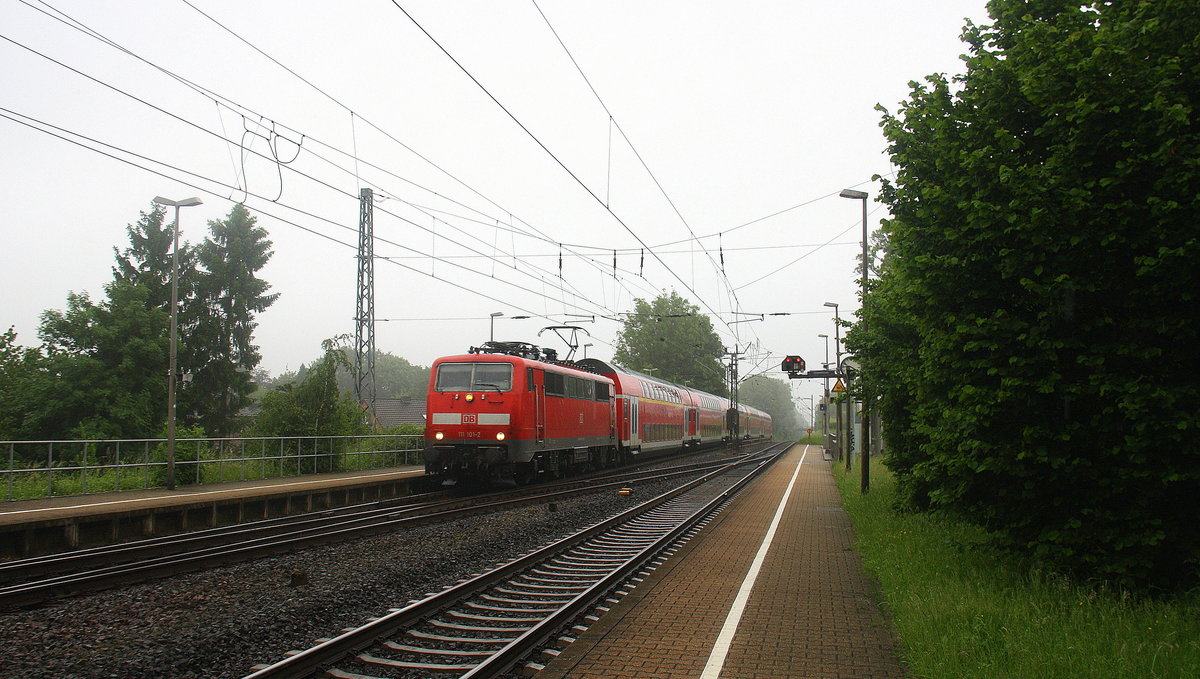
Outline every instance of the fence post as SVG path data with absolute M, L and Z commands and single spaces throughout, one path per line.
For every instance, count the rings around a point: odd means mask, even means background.
M 7 499 L 11 501 L 13 498 L 13 477 L 15 473 L 15 467 L 14 463 L 15 457 L 15 443 L 10 442 L 10 446 L 9 463 L 8 468 L 9 470 L 7 482 Z
M 49 442 L 47 462 L 47 497 L 53 497 L 53 449 L 54 445 L 53 442 Z

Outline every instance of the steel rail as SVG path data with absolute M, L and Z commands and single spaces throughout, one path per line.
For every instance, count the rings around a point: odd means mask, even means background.
M 647 482 L 694 473 L 726 463 L 696 463 L 663 471 L 624 473 L 598 484 L 593 480 L 567 481 L 562 489 L 479 504 L 478 498 L 456 499 L 425 507 L 419 506 L 371 510 L 369 516 L 345 517 L 324 517 L 305 522 L 281 526 L 286 532 L 247 537 L 234 530 L 231 535 L 247 539 L 204 546 L 214 536 L 204 536 L 192 551 L 159 555 L 149 551 L 146 556 L 137 560 L 0 587 L 0 609 L 32 605 L 53 598 L 137 583 L 282 552 L 378 534 L 405 527 L 566 498 L 576 495 L 618 487 L 636 481 Z
M 522 572 L 556 554 L 588 540 L 641 515 L 692 489 L 704 484 L 736 467 L 755 460 L 743 457 L 703 476 L 572 535 L 427 597 L 310 648 L 293 654 L 279 662 L 259 669 L 243 679 L 303 679 L 352 654 L 368 648 L 379 641 L 443 611 L 452 608 L 477 594 Z M 552 616 L 554 622 L 544 622 L 523 634 L 465 676 L 477 677 L 492 676 L 509 668 L 538 644 L 554 634 L 564 620 L 570 620 L 595 602 L 651 558 L 710 513 L 779 455 L 780 451 L 758 465 L 754 471 L 689 518 L 621 568 L 619 573 L 606 577 L 602 583 L 590 587 Z M 793 443 L 775 444 L 784 450 Z
M 441 491 L 322 510 L 170 535 L 33 557 L 0 563 L 0 583 L 21 582 L 54 574 L 80 571 L 192 551 L 208 547 L 227 545 L 239 537 L 247 539 L 279 534 L 289 529 L 327 525 L 337 517 L 347 520 L 358 519 L 364 520 L 401 510 L 431 510 L 436 507 L 446 508 L 478 501 L 480 497 L 502 497 L 513 495 L 513 490 L 481 495 L 457 495 L 448 500 L 440 501 L 435 498 L 456 491 Z M 594 476 L 580 477 L 542 487 L 565 489 L 583 487 L 598 479 Z M 621 472 L 614 474 L 603 474 L 598 477 L 612 480 L 635 479 L 646 472 Z M 671 469 L 703 468 L 714 463 L 689 463 Z M 518 496 L 529 495 L 530 489 L 520 490 Z

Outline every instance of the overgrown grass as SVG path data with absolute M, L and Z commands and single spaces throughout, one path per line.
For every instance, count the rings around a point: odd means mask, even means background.
M 872 491 L 865 497 L 859 495 L 857 469 L 849 479 L 839 465 L 833 465 L 847 510 L 855 525 L 857 547 L 869 571 L 877 578 L 902 640 L 910 670 L 916 679 L 1195 679 L 1200 676 L 1200 593 L 1194 592 L 1168 600 L 1149 599 L 1124 592 L 1076 584 L 1063 577 L 1035 569 L 1019 559 L 986 547 L 986 536 L 980 529 L 941 517 L 893 511 L 895 480 L 886 468 L 877 463 L 872 466 Z
M 815 433 L 809 434 L 802 432 L 800 437 L 798 438 L 798 442 L 802 444 L 823 445 L 824 437 L 818 430 Z

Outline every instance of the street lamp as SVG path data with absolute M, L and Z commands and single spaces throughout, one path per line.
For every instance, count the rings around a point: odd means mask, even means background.
M 840 192 L 840 197 L 858 200 L 862 200 L 862 232 L 863 236 L 862 265 L 862 279 L 861 283 L 862 299 L 860 310 L 860 332 L 865 332 L 866 326 L 866 316 L 869 258 L 868 250 L 869 246 L 867 218 L 867 192 L 850 189 L 845 189 Z M 864 379 L 862 393 L 862 452 L 860 456 L 861 476 L 861 483 L 860 492 L 865 495 L 869 490 L 870 431 L 869 400 L 868 390 Z
M 179 225 L 179 211 L 181 207 L 197 206 L 203 203 L 200 198 L 194 197 L 176 201 L 156 196 L 153 200 L 155 204 L 175 207 L 175 218 L 173 228 L 169 345 L 168 411 L 167 485 L 168 490 L 175 490 L 176 409 L 175 397 L 177 374 L 177 326 L 178 304 L 178 261 Z
M 848 471 L 850 467 L 850 429 L 851 425 L 843 412 L 845 398 L 840 398 L 838 405 L 838 420 L 839 430 L 845 422 L 844 433 L 839 431 L 837 448 L 840 460 L 844 455 Z M 840 374 L 841 368 L 840 314 L 838 304 L 833 302 L 825 302 L 824 306 L 833 308 L 835 315 L 835 345 L 836 367 Z M 842 395 L 846 395 L 843 390 Z
M 835 349 L 837 366 L 840 371 L 841 357 L 840 323 L 839 305 L 837 303 L 829 302 L 825 302 L 823 306 L 833 308 L 835 315 Z
M 489 337 L 490 341 L 494 341 L 494 322 L 495 318 L 499 317 L 504 316 L 504 312 L 492 312 L 490 315 L 490 330 Z
M 591 343 L 587 343 L 583 345 L 584 360 L 585 359 L 587 358 L 587 349 L 595 345 Z
M 824 448 L 825 452 L 831 455 L 829 443 L 828 430 L 828 419 L 829 391 L 828 378 L 823 379 L 823 420 L 822 432 Z M 818 338 L 824 338 L 825 342 L 825 358 L 823 366 L 827 370 L 829 365 L 828 357 L 829 349 L 828 344 L 829 334 L 818 334 Z

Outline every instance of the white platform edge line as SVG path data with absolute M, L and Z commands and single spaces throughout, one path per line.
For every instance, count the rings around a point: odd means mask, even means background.
M 776 512 L 728 614 L 700 677 L 702 679 L 718 679 L 750 595 L 774 538 L 810 446 L 806 445 L 804 451 L 788 486 L 781 499 Z

